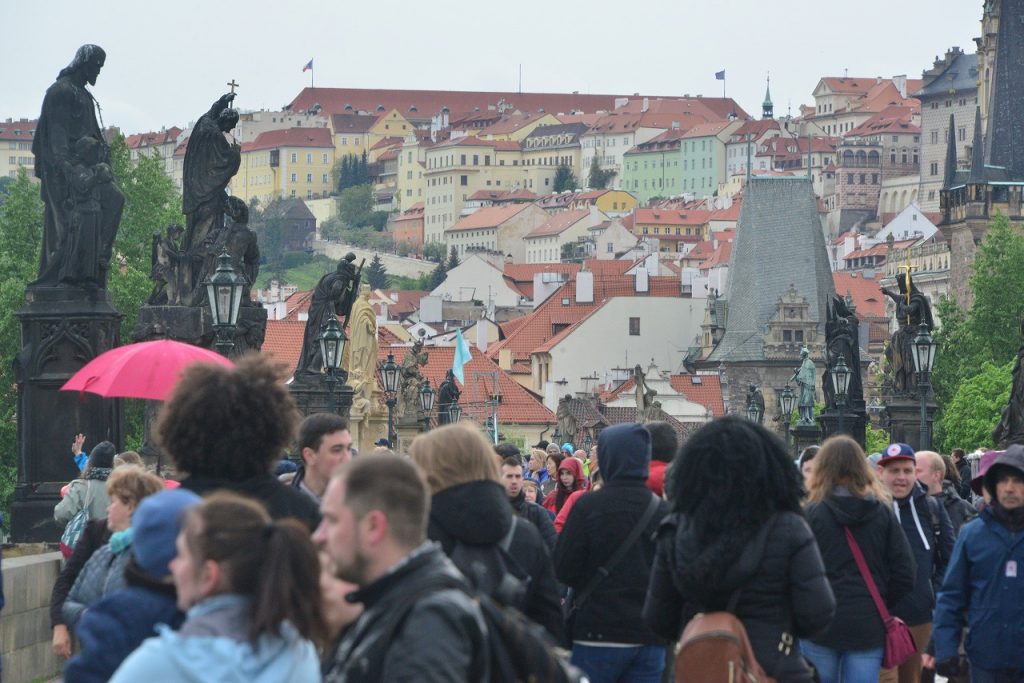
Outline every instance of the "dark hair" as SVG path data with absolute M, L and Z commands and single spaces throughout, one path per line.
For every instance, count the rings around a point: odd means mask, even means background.
M 155 434 L 159 445 L 170 455 L 178 471 L 236 481 L 267 473 L 290 444 L 298 418 L 296 405 L 274 364 L 269 360 L 256 354 L 247 354 L 233 368 L 209 364 L 196 364 L 187 369 L 158 416 Z
M 667 486 L 674 510 L 684 515 L 695 531 L 697 544 L 704 547 L 723 535 L 737 540 L 731 544 L 740 549 L 765 522 L 780 511 L 801 512 L 802 486 L 798 470 L 794 467 L 785 445 L 777 436 L 759 424 L 734 416 L 729 416 L 711 421 L 693 433 L 683 445 L 668 474 Z
M 494 451 L 503 458 L 514 457 L 518 458 L 521 462 L 522 458 L 520 450 L 513 444 L 505 442 L 494 446 Z
M 965 457 L 965 453 L 964 449 L 960 448 L 955 448 L 951 450 L 951 455 L 954 460 L 958 462 Z
M 338 467 L 333 477 L 345 481 L 345 505 L 352 510 L 357 519 L 361 519 L 372 510 L 381 511 L 387 518 L 392 537 L 399 543 L 408 548 L 416 548 L 425 541 L 430 501 L 426 480 L 421 470 L 408 459 L 394 454 L 375 454 L 368 457 L 356 458 Z
M 522 468 L 523 465 L 521 457 L 515 456 L 504 457 L 501 463 L 502 467 L 506 466 Z
M 562 452 L 553 454 L 551 453 L 546 454 L 545 462 L 546 467 L 548 460 L 555 460 L 556 466 L 556 471 L 566 457 Z
M 821 447 L 817 445 L 812 445 L 805 448 L 801 453 L 798 460 L 798 466 L 801 467 L 808 462 L 813 461 L 817 455 Z
M 282 623 L 288 621 L 304 637 L 319 645 L 326 643 L 327 628 L 323 613 L 319 579 L 320 566 L 318 555 L 306 526 L 294 519 L 272 520 L 263 506 L 255 501 L 227 491 L 218 491 L 184 513 L 182 527 L 188 547 L 199 563 L 211 559 L 222 567 L 229 591 L 252 597 L 249 636 L 253 644 L 264 634 L 279 636 Z
M 349 423 L 343 418 L 333 413 L 314 413 L 305 418 L 299 425 L 297 449 L 300 456 L 304 448 L 309 448 L 315 451 L 320 448 L 324 436 L 340 431 L 349 430 Z
M 679 447 L 678 437 L 675 430 L 669 423 L 662 421 L 655 421 L 644 425 L 651 437 L 651 444 L 652 460 L 663 462 L 672 462 Z
M 945 478 L 949 479 L 954 485 L 959 486 L 962 481 L 959 471 L 950 455 L 940 454 L 945 466 Z

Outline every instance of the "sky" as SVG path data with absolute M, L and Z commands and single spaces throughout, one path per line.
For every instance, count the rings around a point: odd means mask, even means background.
M 495 3 L 440 0 L 424 3 L 256 0 L 220 3 L 192 0 L 158 4 L 135 0 L 41 0 L 16 3 L 3 14 L 10 28 L 0 43 L 0 62 L 8 66 L 0 80 L 0 119 L 37 118 L 44 93 L 81 44 L 96 43 L 108 53 L 105 67 L 92 91 L 101 105 L 104 122 L 130 134 L 194 122 L 236 80 L 240 85 L 235 106 L 242 110 L 281 108 L 311 82 L 301 68 L 313 58 L 316 87 L 516 91 L 521 67 L 523 91 L 666 96 L 721 96 L 723 83 L 713 78 L 716 71 L 726 70 L 725 91 L 750 114 L 758 118 L 769 72 L 776 116 L 813 102 L 812 91 L 822 76 L 888 77 L 905 74 L 914 79 L 951 45 L 972 51 L 980 28 L 982 0 L 860 0 L 855 3 L 780 3 L 761 0 L 640 0 L 629 3 L 573 0 L 524 0 Z

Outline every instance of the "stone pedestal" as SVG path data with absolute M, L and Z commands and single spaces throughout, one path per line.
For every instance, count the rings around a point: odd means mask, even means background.
M 919 401 L 912 398 L 894 398 L 888 400 L 882 415 L 883 424 L 890 434 L 890 442 L 906 443 L 916 450 L 920 450 L 920 426 L 921 418 Z M 928 435 L 933 435 L 933 426 L 934 414 L 937 408 L 936 404 L 929 402 L 926 407 Z
M 790 431 L 793 438 L 793 446 L 795 455 L 799 455 L 802 450 L 808 446 L 821 443 L 821 431 L 818 425 L 814 424 L 803 424 L 798 422 L 794 424 Z
M 53 508 L 59 500 L 59 488 L 79 475 L 70 452 L 71 441 L 79 431 L 87 436 L 87 449 L 104 439 L 122 447 L 121 403 L 116 399 L 105 399 L 90 393 L 61 392 L 60 388 L 72 375 L 97 356 L 118 346 L 121 315 L 113 308 L 107 291 L 57 287 L 31 287 L 26 290 L 26 305 L 16 313 L 21 325 L 23 346 L 14 361 L 15 375 L 18 384 L 17 433 L 18 482 L 12 507 L 12 542 L 58 541 L 60 532 L 52 517 Z
M 302 415 L 307 416 L 315 413 L 328 412 L 329 394 L 325 381 L 318 376 L 314 376 L 311 378 L 295 379 L 288 387 Z M 349 419 L 353 401 L 353 389 L 340 378 L 334 391 L 335 413 Z
M 822 440 L 840 433 L 848 435 L 858 442 L 863 449 L 865 444 L 867 416 L 863 409 L 859 410 L 847 407 L 842 409 L 841 416 L 838 408 L 828 408 L 818 418 L 821 426 Z

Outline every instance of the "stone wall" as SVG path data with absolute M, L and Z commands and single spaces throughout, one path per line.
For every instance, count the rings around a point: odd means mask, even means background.
M 0 616 L 0 655 L 3 661 L 3 680 L 7 683 L 22 683 L 56 675 L 62 670 L 63 662 L 58 662 L 51 648 L 52 635 L 49 616 L 50 594 L 61 568 L 61 556 L 58 551 L 2 560 L 2 566 L 6 604 Z

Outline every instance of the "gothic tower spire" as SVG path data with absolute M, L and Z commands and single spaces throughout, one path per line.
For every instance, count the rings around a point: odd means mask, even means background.
M 767 78 L 767 81 L 765 98 L 762 104 L 762 119 L 773 119 L 773 104 L 770 93 L 770 73 Z
M 954 114 L 950 114 L 948 133 L 947 151 L 945 163 L 943 189 L 949 190 L 954 184 L 957 168 L 956 134 Z
M 987 166 L 1005 168 L 1005 180 L 1024 180 L 1024 111 L 1020 106 L 1020 93 L 1024 91 L 1024 0 L 1001 0 L 993 79 L 989 102 L 984 159 Z

